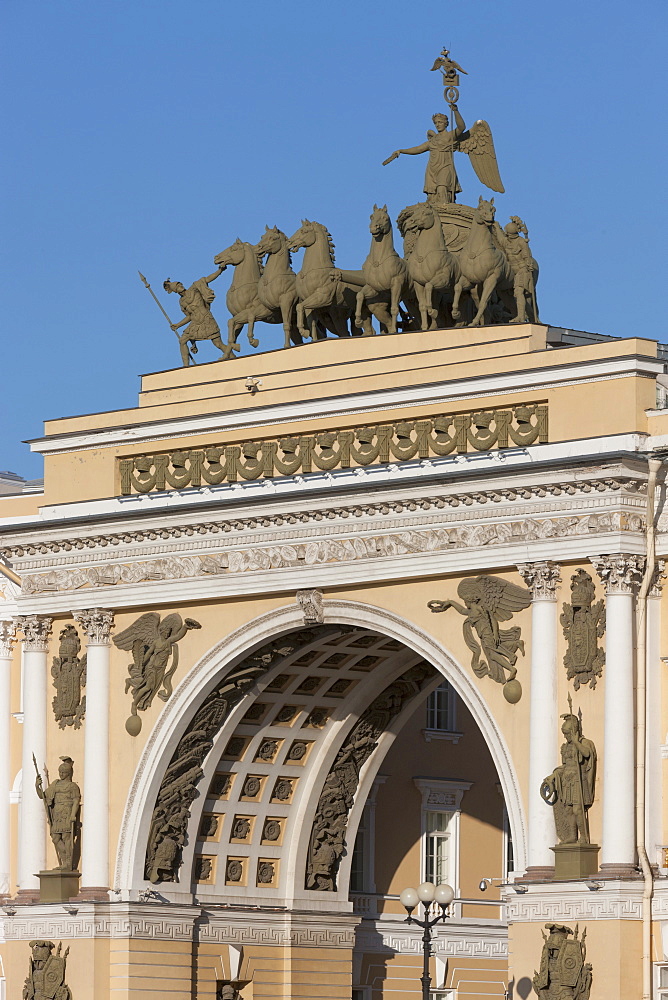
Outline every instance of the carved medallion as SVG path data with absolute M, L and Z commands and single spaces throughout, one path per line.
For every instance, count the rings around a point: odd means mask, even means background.
M 582 685 L 589 685 L 593 690 L 596 686 L 597 678 L 601 676 L 605 657 L 604 651 L 599 647 L 598 640 L 603 636 L 605 629 L 605 610 L 604 601 L 600 600 L 594 604 L 595 586 L 592 577 L 581 568 L 571 577 L 571 604 L 564 603 L 560 620 L 568 647 L 564 660 L 568 678 L 573 681 L 576 691 Z
M 70 724 L 76 729 L 80 728 L 85 714 L 86 699 L 81 690 L 86 682 L 86 655 L 80 658 L 81 642 L 75 627 L 69 623 L 60 633 L 59 655 L 53 658 L 51 672 L 56 690 L 52 703 L 55 718 L 62 730 Z

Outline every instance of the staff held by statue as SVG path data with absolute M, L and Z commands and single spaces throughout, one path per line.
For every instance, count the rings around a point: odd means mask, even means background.
M 39 797 L 42 799 L 46 814 L 48 824 L 51 826 L 53 821 L 51 810 L 51 808 L 44 794 L 43 780 L 38 768 L 34 752 L 32 758 L 36 774 L 36 784 Z M 47 786 L 47 788 L 50 784 L 48 770 L 45 763 L 44 770 Z
M 167 321 L 170 327 L 175 333 L 177 339 L 181 339 L 178 333 L 174 328 L 174 325 L 154 292 L 145 276 L 138 270 L 139 277 L 144 285 L 149 291 L 155 302 Z M 194 359 L 189 349 L 188 351 L 188 356 L 190 363 L 195 363 Z M 194 349 L 196 351 L 195 346 Z

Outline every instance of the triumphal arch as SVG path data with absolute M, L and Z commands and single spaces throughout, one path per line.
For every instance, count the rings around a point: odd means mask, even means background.
M 497 223 L 492 191 L 504 191 L 489 124 L 467 126 L 458 105 L 461 68 L 444 49 L 433 67 L 442 74 L 449 114 L 437 113 L 424 143 L 391 154 L 425 156 L 424 199 L 399 210 L 396 233 L 388 206 L 370 206 L 370 253 L 361 270 L 343 270 L 334 259 L 334 238 L 325 224 L 304 219 L 291 236 L 270 226 L 256 243 L 231 243 L 191 285 L 169 280 L 151 291 L 178 336 L 181 366 L 143 376 L 137 408 L 52 420 L 31 447 L 45 456 L 44 488 L 16 489 L 0 498 L 3 598 L 0 608 L 0 878 L 5 995 L 33 1000 L 119 1000 L 168 996 L 178 1000 L 352 1000 L 485 997 L 624 1000 L 668 991 L 668 840 L 663 791 L 666 728 L 664 559 L 665 555 L 666 350 L 649 331 L 623 339 L 562 329 L 539 318 L 537 268 L 521 216 Z M 422 985 L 423 931 L 407 921 L 401 891 L 424 882 L 451 886 L 455 897 L 434 931 Z M 239 333 L 261 342 L 261 321 L 283 325 L 286 349 L 237 357 Z M 468 154 L 485 191 L 459 202 L 459 154 Z M 226 336 L 214 282 L 231 270 Z M 171 323 L 176 301 L 185 318 Z

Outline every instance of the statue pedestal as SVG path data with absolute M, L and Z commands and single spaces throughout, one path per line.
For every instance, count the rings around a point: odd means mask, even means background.
M 600 849 L 599 845 L 575 843 L 577 844 L 561 844 L 551 848 L 555 855 L 555 868 L 554 879 L 559 880 L 567 880 L 594 876 L 598 871 L 598 854 Z
M 39 871 L 40 887 L 40 903 L 51 903 L 66 902 L 79 893 L 79 887 L 80 873 L 75 871 L 50 870 L 50 871 Z

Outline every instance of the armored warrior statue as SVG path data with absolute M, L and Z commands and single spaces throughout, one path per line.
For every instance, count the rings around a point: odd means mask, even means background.
M 171 326 L 176 333 L 181 327 L 187 326 L 179 339 L 182 362 L 184 366 L 188 366 L 191 360 L 187 344 L 191 345 L 193 353 L 197 353 L 196 340 L 209 340 L 224 353 L 225 348 L 221 340 L 219 327 L 211 312 L 211 304 L 216 296 L 208 285 L 223 272 L 224 267 L 219 267 L 216 271 L 207 277 L 199 279 L 186 289 L 181 282 L 172 282 L 169 278 L 162 284 L 167 293 L 177 293 L 180 298 L 180 307 L 186 318 Z
M 23 1000 L 72 1000 L 72 994 L 65 982 L 66 968 L 66 962 L 69 951 L 69 946 L 62 955 L 62 941 L 53 955 L 54 942 L 46 940 L 32 940 L 29 945 L 32 951 L 29 974 L 25 981 L 22 993 Z
M 511 323 L 539 322 L 535 288 L 538 271 L 538 266 L 530 251 L 527 226 L 518 216 L 511 216 L 510 222 L 500 231 L 502 248 L 507 256 L 513 275 L 513 290 L 518 313 Z M 530 319 L 527 314 L 527 303 L 530 309 Z
M 553 924 L 545 924 L 549 934 L 543 933 L 544 944 L 541 956 L 540 970 L 534 974 L 532 982 L 534 992 L 543 1000 L 589 1000 L 592 981 L 592 965 L 586 962 L 586 929 L 582 932 L 582 937 L 578 939 L 578 926 L 574 931 L 565 925 Z M 569 940 L 570 935 L 574 935 L 574 940 Z
M 58 859 L 57 870 L 73 872 L 73 860 L 81 798 L 80 788 L 73 780 L 73 760 L 69 757 L 61 757 L 62 762 L 58 770 L 59 777 L 44 788 L 41 775 L 37 773 L 35 787 L 38 795 L 44 803 L 50 834 Z
M 554 806 L 557 836 L 561 844 L 590 844 L 588 811 L 594 800 L 597 753 L 593 742 L 583 737 L 581 717 L 572 714 L 572 702 L 569 694 L 569 713 L 562 715 L 563 723 L 561 729 L 566 741 L 561 747 L 562 764 L 554 770 L 552 774 L 545 778 L 540 790 L 541 795 L 548 804 Z

